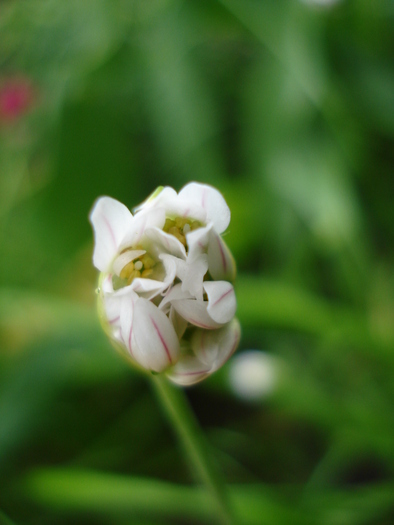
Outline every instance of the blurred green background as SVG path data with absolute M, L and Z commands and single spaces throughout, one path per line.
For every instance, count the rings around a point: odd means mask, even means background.
M 388 525 L 394 523 L 394 179 L 394 5 L 392 0 L 28 0 L 2 0 L 0 10 L 0 524 L 216 524 L 213 511 L 196 481 L 148 383 L 115 355 L 98 324 L 95 308 L 96 273 L 91 264 L 92 234 L 87 217 L 96 196 L 109 194 L 133 208 L 159 185 L 182 186 L 192 180 L 211 183 L 223 193 L 233 213 L 226 239 L 239 265 L 236 289 L 243 336 L 238 353 L 221 371 L 186 392 L 229 485 L 242 524 Z M 250 392 L 237 388 L 242 355 L 252 349 L 268 359 Z

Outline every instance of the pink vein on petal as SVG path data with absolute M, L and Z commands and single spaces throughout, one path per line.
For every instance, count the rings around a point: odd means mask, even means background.
M 165 350 L 167 356 L 170 363 L 172 363 L 172 359 L 167 345 L 156 323 L 152 317 L 150 317 L 152 323 L 156 331 Z
M 226 292 L 211 305 L 214 306 L 216 305 L 222 300 L 229 294 L 235 291 L 234 290 L 232 287 L 231 289 L 230 289 Z
M 189 376 L 201 374 L 209 373 L 210 369 L 206 370 L 197 371 L 185 372 L 179 372 L 173 371 L 174 375 L 183 376 Z
M 115 236 L 111 226 L 106 217 L 103 217 L 105 223 L 109 231 L 111 238 L 112 241 L 114 245 L 115 249 L 117 249 L 117 244 Z
M 133 324 L 131 324 L 129 334 L 128 340 L 128 344 L 131 355 L 133 355 L 132 348 L 132 343 L 131 345 L 132 340 Z
M 117 322 L 120 318 L 120 316 L 118 316 L 108 321 L 110 323 L 108 324 L 113 324 Z
M 201 322 L 190 318 L 189 321 L 191 323 L 194 325 L 198 326 L 202 328 L 208 329 L 212 329 L 212 327 L 208 325 L 206 325 L 202 323 Z

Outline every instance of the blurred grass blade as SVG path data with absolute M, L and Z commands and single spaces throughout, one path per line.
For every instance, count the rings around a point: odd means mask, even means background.
M 25 480 L 25 487 L 28 495 L 34 502 L 47 507 L 69 512 L 90 512 L 105 513 L 109 515 L 128 514 L 155 515 L 160 517 L 191 519 L 196 522 L 217 524 L 214 506 L 206 491 L 198 487 L 176 485 L 171 483 L 149 479 L 135 478 L 89 471 L 64 469 L 43 469 L 31 472 Z M 264 486 L 230 486 L 229 490 L 238 514 L 245 525 L 260 525 L 264 523 L 275 523 L 275 525 L 307 525 L 312 522 L 305 516 L 301 516 L 291 505 L 287 506 L 272 489 Z
M 339 339 L 344 343 L 356 344 L 361 348 L 376 355 L 376 348 L 380 350 L 380 356 L 390 358 L 394 334 L 392 330 L 389 341 L 386 334 L 384 340 L 380 338 L 378 332 L 374 331 L 373 324 L 364 311 L 347 308 L 339 303 L 330 302 L 308 291 L 281 281 L 270 279 L 240 276 L 237 281 L 238 315 L 243 325 L 247 327 L 257 326 L 266 328 L 270 327 L 293 330 L 316 336 L 328 340 L 335 340 Z

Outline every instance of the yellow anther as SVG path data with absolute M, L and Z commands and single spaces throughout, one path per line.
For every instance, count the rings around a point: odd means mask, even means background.
M 141 272 L 137 270 L 133 270 L 129 276 L 128 279 L 127 284 L 130 285 L 132 281 L 136 278 L 141 277 Z
M 167 218 L 165 222 L 165 224 L 163 228 L 164 231 L 168 232 L 171 227 L 175 226 L 175 221 L 171 219 Z
M 185 224 L 187 223 L 187 219 L 181 217 L 177 217 L 175 220 L 175 226 L 180 229 L 182 229 Z
M 153 274 L 153 269 L 146 269 L 141 273 L 141 277 L 146 278 Z
M 168 233 L 176 237 L 184 246 L 186 245 L 186 241 L 185 237 L 177 227 L 171 227 Z
M 134 264 L 131 260 L 129 263 L 124 266 L 119 275 L 121 279 L 127 279 L 133 271 L 134 269 Z
M 175 236 L 179 235 L 180 231 L 179 230 L 176 226 L 171 227 L 168 231 L 168 233 Z
M 180 234 L 177 237 L 180 242 L 185 246 L 186 246 L 186 239 L 184 235 Z
M 193 221 L 190 226 L 191 226 L 191 230 L 195 230 L 201 227 L 200 223 L 197 221 Z
M 143 254 L 145 255 L 141 256 L 140 260 L 142 263 L 145 269 L 149 269 L 154 267 L 156 263 L 154 259 L 150 256 L 147 254 Z

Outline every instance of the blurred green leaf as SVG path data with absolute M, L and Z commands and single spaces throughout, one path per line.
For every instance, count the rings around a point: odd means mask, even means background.
M 204 523 L 215 523 L 214 509 L 210 499 L 202 488 L 182 486 L 156 480 L 136 478 L 127 478 L 122 476 L 82 470 L 48 469 L 30 473 L 24 482 L 28 495 L 37 503 L 66 511 L 91 511 L 115 515 L 124 513 L 131 514 L 153 515 L 198 520 Z M 283 506 L 279 497 L 268 487 L 237 487 L 228 487 L 237 512 L 245 524 L 256 525 L 262 522 L 279 524 L 294 523 L 312 523 L 307 516 L 301 516 L 295 508 Z

